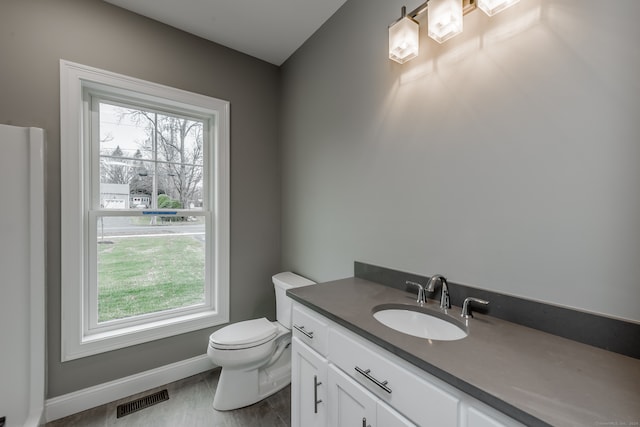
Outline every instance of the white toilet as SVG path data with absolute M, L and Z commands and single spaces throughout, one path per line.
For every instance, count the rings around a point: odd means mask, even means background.
M 291 345 L 292 300 L 286 296 L 286 289 L 314 284 L 315 282 L 290 272 L 282 272 L 272 277 L 275 290 L 277 322 L 272 322 L 265 318 L 253 319 L 232 324 L 218 330 L 210 335 L 207 353 L 213 363 L 222 368 L 212 407 L 218 410 L 232 410 L 253 404 L 271 395 L 288 385 L 291 379 Z

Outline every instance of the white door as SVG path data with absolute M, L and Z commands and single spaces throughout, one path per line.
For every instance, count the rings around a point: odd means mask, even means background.
M 45 296 L 44 167 L 44 133 L 42 129 L 18 127 L 0 124 L 0 182 L 2 186 L 2 209 L 0 213 L 0 236 L 2 240 L 0 247 L 0 340 L 2 348 L 0 355 L 0 420 L 5 417 L 7 427 L 22 426 L 38 426 L 43 418 L 45 390 Z
M 377 398 L 352 379 L 345 374 L 337 367 L 330 364 L 328 374 L 329 396 L 329 425 L 332 427 L 376 427 L 376 412 Z
M 326 427 L 327 401 L 327 360 L 321 356 L 297 338 L 295 336 L 292 341 L 292 394 L 291 402 L 292 406 L 292 427 Z

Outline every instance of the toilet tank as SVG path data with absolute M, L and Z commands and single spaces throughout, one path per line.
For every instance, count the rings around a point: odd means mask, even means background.
M 275 290 L 277 318 L 277 321 L 286 328 L 291 329 L 292 315 L 292 300 L 286 296 L 286 290 L 291 288 L 315 284 L 315 282 L 291 272 L 283 272 L 275 275 L 272 278 Z

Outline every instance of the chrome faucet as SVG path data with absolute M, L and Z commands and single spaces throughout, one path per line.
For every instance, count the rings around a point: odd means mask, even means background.
M 412 281 L 407 280 L 405 284 L 410 285 L 417 286 L 418 288 L 417 300 L 416 302 L 422 305 L 422 304 L 426 303 L 426 300 L 425 289 L 423 285 L 419 283 Z
M 436 274 L 430 278 L 427 284 L 425 291 L 428 292 L 435 292 L 435 284 L 437 280 L 440 280 L 442 287 L 440 306 L 441 309 L 451 309 L 450 297 L 448 287 L 448 283 L 445 277 L 439 274 Z
M 472 315 L 471 310 L 470 303 L 472 302 L 484 305 L 488 305 L 489 303 L 488 301 L 476 298 L 471 297 L 467 297 L 464 301 L 461 316 L 462 317 L 466 319 L 473 317 L 473 313 Z

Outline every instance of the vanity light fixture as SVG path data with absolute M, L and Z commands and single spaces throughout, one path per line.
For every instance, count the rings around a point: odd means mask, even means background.
M 430 0 L 428 8 L 428 36 L 438 42 L 442 43 L 451 38 L 459 34 L 463 31 L 463 9 L 461 0 Z
M 407 15 L 405 6 L 402 7 L 400 19 L 389 26 L 389 58 L 401 64 L 407 62 L 418 55 L 419 45 L 419 25 L 415 18 L 426 12 L 428 16 L 428 36 L 441 43 L 461 33 L 463 29 L 463 16 L 472 11 L 477 7 L 484 11 L 488 16 L 492 16 L 519 2 L 521 0 L 427 0 Z
M 419 49 L 419 24 L 413 18 L 406 16 L 406 7 L 402 6 L 402 17 L 395 23 L 389 27 L 389 58 L 401 64 L 412 59 L 417 56 Z

